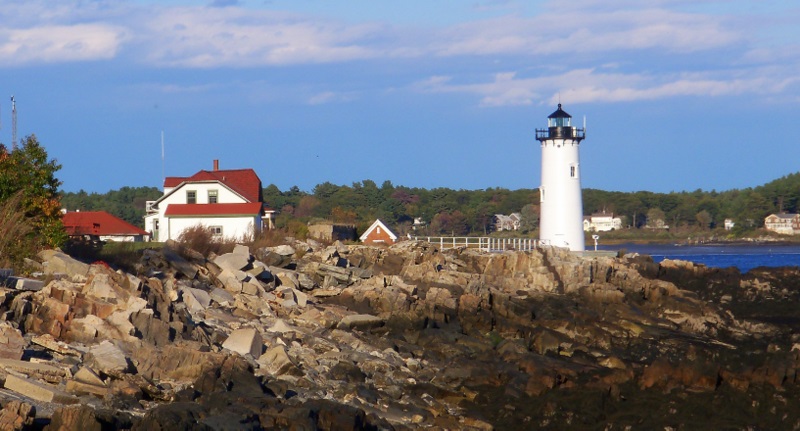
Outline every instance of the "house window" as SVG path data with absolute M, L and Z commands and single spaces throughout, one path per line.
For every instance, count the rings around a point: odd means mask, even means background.
M 197 202 L 197 194 L 195 190 L 188 190 L 186 193 L 187 200 L 187 204 L 196 204 Z
M 380 227 L 376 227 L 376 231 L 378 235 L 379 234 L 381 233 Z
M 217 203 L 218 201 L 218 191 L 216 190 L 209 190 L 208 193 L 208 203 L 213 204 Z
M 223 231 L 222 226 L 210 226 L 209 228 L 213 236 L 222 236 Z

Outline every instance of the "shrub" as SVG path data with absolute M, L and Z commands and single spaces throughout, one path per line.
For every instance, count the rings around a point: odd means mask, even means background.
M 211 229 L 203 225 L 198 224 L 182 231 L 177 240 L 183 246 L 206 256 L 211 253 L 220 254 L 224 244 L 222 239 L 215 237 Z
M 272 247 L 284 244 L 286 243 L 285 237 L 289 236 L 286 229 L 273 229 L 269 230 L 265 230 L 255 237 L 252 242 L 248 243 L 252 251 L 263 247 Z
M 13 268 L 18 271 L 22 269 L 24 258 L 34 256 L 38 251 L 36 234 L 32 219 L 27 217 L 23 205 L 23 193 L 19 192 L 0 203 L 0 265 Z

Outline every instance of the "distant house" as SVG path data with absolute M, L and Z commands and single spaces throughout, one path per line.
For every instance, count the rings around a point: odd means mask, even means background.
M 177 239 L 185 229 L 200 225 L 211 229 L 216 237 L 237 239 L 251 236 L 263 230 L 272 228 L 274 211 L 266 206 L 263 201 L 261 180 L 252 169 L 219 170 L 219 160 L 214 160 L 212 171 L 202 170 L 189 177 L 166 177 L 164 183 L 164 194 L 159 200 L 147 202 L 147 213 L 145 217 L 145 229 L 152 234 L 154 239 L 160 242 Z
M 724 229 L 727 230 L 731 230 L 734 228 L 735 224 L 736 223 L 732 220 L 734 219 L 726 218 L 724 221 Z
M 84 212 L 78 211 L 71 212 L 63 211 L 62 218 L 62 223 L 69 237 L 95 241 L 97 240 L 111 242 L 144 242 L 150 240 L 150 234 L 146 231 L 108 213 L 104 211 L 88 211 Z
M 622 221 L 620 217 L 614 217 L 613 213 L 599 212 L 584 217 L 584 231 L 597 232 L 610 231 L 622 228 Z
M 766 229 L 772 231 L 783 234 L 789 234 L 791 235 L 800 233 L 800 214 L 792 214 L 781 213 L 777 214 L 772 214 L 766 217 L 764 224 Z
M 398 238 L 381 220 L 377 219 L 360 237 L 361 242 L 368 244 L 385 244 L 390 245 L 395 243 Z
M 520 229 L 521 223 L 521 214 L 516 212 L 509 215 L 499 214 L 495 214 L 492 221 L 496 231 L 515 231 Z
M 669 229 L 669 225 L 667 225 L 665 220 L 660 218 L 652 219 L 652 220 L 648 218 L 645 226 L 646 228 L 655 229 Z

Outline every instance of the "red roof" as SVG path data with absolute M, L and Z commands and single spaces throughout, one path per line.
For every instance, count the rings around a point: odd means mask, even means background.
M 149 233 L 131 224 L 104 211 L 89 211 L 85 212 L 68 212 L 62 215 L 62 223 L 66 230 L 68 235 L 149 235 Z
M 258 202 L 252 203 L 228 203 L 206 204 L 169 204 L 164 215 L 169 216 L 211 216 L 218 215 L 222 216 L 241 215 L 257 215 L 261 214 L 262 204 Z
M 236 170 L 218 170 L 210 171 L 202 170 L 189 177 L 166 177 L 164 183 L 164 188 L 174 188 L 185 182 L 219 181 L 241 195 L 250 202 L 262 202 L 262 190 L 261 181 L 253 169 L 238 169 Z

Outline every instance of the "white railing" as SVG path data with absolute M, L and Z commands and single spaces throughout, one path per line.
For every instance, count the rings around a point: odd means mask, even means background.
M 506 238 L 484 237 L 442 237 L 416 236 L 412 239 L 429 242 L 433 245 L 438 246 L 440 250 L 463 247 L 470 248 L 478 248 L 486 251 L 501 252 L 507 250 L 529 251 L 534 249 L 538 246 L 539 240 L 531 238 Z

